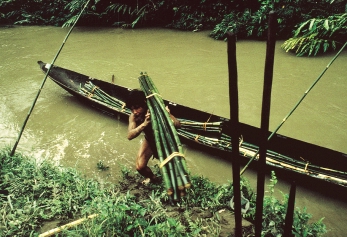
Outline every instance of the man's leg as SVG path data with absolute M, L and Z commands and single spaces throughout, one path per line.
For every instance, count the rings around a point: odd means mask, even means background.
M 155 181 L 157 179 L 156 178 L 152 171 L 147 165 L 150 158 L 152 157 L 153 153 L 151 149 L 147 140 L 145 139 L 143 139 L 143 141 L 140 146 L 140 147 L 136 161 L 136 170 L 143 176 L 147 178 L 150 178 L 151 182 Z

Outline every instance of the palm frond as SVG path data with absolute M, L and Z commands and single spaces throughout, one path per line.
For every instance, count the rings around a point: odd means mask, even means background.
M 309 55 L 307 56 L 316 55 L 320 52 L 325 52 L 331 49 L 336 49 L 336 44 L 339 43 L 338 39 L 342 35 L 347 31 L 347 12 L 342 14 L 338 14 L 322 19 L 313 18 L 302 23 L 294 33 L 294 37 L 285 41 L 281 47 L 287 52 L 291 51 L 295 51 L 296 55 L 298 56 Z
M 78 15 L 75 15 L 73 16 L 67 21 L 62 25 L 62 28 L 66 27 L 70 27 L 74 24 L 78 17 Z

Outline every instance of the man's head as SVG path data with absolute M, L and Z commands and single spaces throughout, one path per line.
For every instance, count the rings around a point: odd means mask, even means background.
M 147 111 L 147 108 L 146 97 L 143 91 L 137 89 L 133 89 L 135 90 L 130 91 L 128 98 L 126 102 L 126 106 L 137 116 L 140 115 L 137 113 L 142 113 L 142 111 Z M 140 112 L 139 110 L 140 108 Z

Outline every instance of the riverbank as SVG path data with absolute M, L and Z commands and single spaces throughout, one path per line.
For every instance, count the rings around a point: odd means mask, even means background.
M 172 202 L 161 184 L 149 184 L 148 186 L 141 184 L 141 177 L 125 168 L 122 169 L 122 176 L 116 184 L 101 182 L 86 177 L 74 169 L 54 165 L 46 160 L 39 162 L 32 158 L 16 153 L 13 157 L 9 156 L 10 149 L 2 149 L 0 157 L 1 164 L 0 181 L 2 205 L 1 210 L 2 215 L 1 226 L 4 236 L 35 236 L 54 227 L 52 223 L 60 226 L 80 218 L 96 214 L 95 218 L 86 221 L 62 232 L 62 236 L 78 235 L 83 236 L 115 236 L 119 234 L 131 236 L 157 235 L 170 236 L 233 236 L 234 220 L 230 202 L 233 195 L 232 184 L 216 185 L 207 179 L 200 176 L 192 176 L 192 188 L 178 201 Z M 265 197 L 264 203 L 263 232 L 269 236 L 274 236 L 283 232 L 284 214 L 286 203 L 277 200 L 272 197 L 274 187 L 277 181 L 273 175 L 272 184 L 269 190 L 270 196 Z M 321 236 L 325 231 L 325 226 L 321 220 L 315 223 L 308 224 L 311 215 L 303 211 L 295 210 L 294 232 L 300 235 L 304 232 L 311 233 L 307 236 Z M 250 201 L 249 207 L 243 217 L 251 222 L 243 220 L 244 236 L 252 236 L 253 228 L 251 223 L 254 218 L 255 196 L 247 181 L 243 179 L 241 185 L 241 189 L 245 198 Z M 158 167 L 154 167 L 158 176 L 160 175 Z
M 1 221 L 3 236 L 35 236 L 84 217 L 93 215 L 95 217 L 80 225 L 76 225 L 63 231 L 62 236 L 69 236 L 78 234 L 80 236 L 116 236 L 120 234 L 127 236 L 155 235 L 172 236 L 232 236 L 234 225 L 234 217 L 227 202 L 218 203 L 222 200 L 230 199 L 232 194 L 230 184 L 226 186 L 218 186 L 201 177 L 193 177 L 192 182 L 195 187 L 195 191 L 190 192 L 178 202 L 171 202 L 161 184 L 154 184 L 142 185 L 140 176 L 124 168 L 119 183 L 101 183 L 95 180 L 85 178 L 74 169 L 55 166 L 46 161 L 38 162 L 31 158 L 25 157 L 17 153 L 13 158 L 8 155 L 9 150 L 5 149 L 1 154 L 1 190 L 0 198 L 4 201 L 1 208 L 1 212 L 4 217 Z M 244 221 L 245 230 L 248 236 L 252 230 L 251 222 Z M 223 192 L 219 200 L 213 200 L 217 192 Z

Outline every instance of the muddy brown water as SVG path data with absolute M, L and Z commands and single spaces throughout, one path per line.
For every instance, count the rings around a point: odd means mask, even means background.
M 184 32 L 165 29 L 146 29 L 126 30 L 111 28 L 80 28 L 73 30 L 55 64 L 87 75 L 108 81 L 115 75 L 115 83 L 132 88 L 139 88 L 137 78 L 140 72 L 146 71 L 152 78 L 162 95 L 167 99 L 225 117 L 229 117 L 228 92 L 228 74 L 226 48 L 226 42 L 210 39 L 207 32 Z M 32 155 L 39 159 L 50 159 L 60 165 L 75 167 L 90 177 L 115 182 L 122 166 L 133 168 L 134 160 L 141 138 L 131 141 L 126 140 L 127 123 L 123 121 L 117 120 L 83 105 L 51 81 L 47 80 L 19 143 L 17 151 Z M 29 27 L 0 28 L 0 83 L 1 87 L 0 122 L 0 147 L 13 146 L 26 116 L 44 77 L 36 62 L 40 60 L 47 62 L 52 61 L 69 29 L 53 27 Z M 344 51 L 326 73 L 280 130 L 280 134 L 347 153 L 347 75 L 346 71 L 347 51 Z M 282 41 L 278 41 L 276 45 L 270 126 L 272 130 L 276 128 L 330 61 L 334 54 L 310 58 L 305 57 L 299 58 L 284 52 L 280 47 Z M 237 58 L 239 83 L 240 121 L 255 126 L 260 126 L 260 117 L 266 43 L 258 41 L 238 41 L 237 46 Z M 334 186 L 304 180 L 297 185 L 296 206 L 300 208 L 307 207 L 307 211 L 313 215 L 312 221 L 323 217 L 329 231 L 326 236 L 343 236 L 347 231 L 347 211 L 346 190 Z M 184 146 L 188 167 L 192 173 L 202 175 L 217 183 L 225 183 L 232 179 L 231 164 L 216 154 L 204 152 L 192 147 Z M 281 199 L 281 191 L 288 194 L 290 181 L 283 174 L 276 188 L 276 195 Z M 250 180 L 252 186 L 256 187 L 256 173 L 249 168 L 244 175 Z M 96 164 L 101 160 L 111 168 L 105 172 L 97 171 Z

